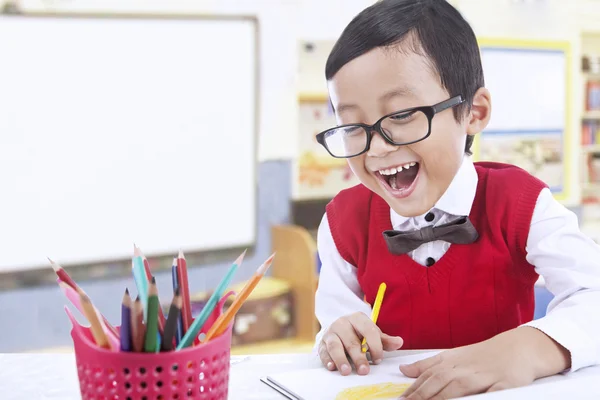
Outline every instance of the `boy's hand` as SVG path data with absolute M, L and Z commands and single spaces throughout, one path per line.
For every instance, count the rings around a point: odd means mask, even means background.
M 323 364 L 329 371 L 339 370 L 342 375 L 349 375 L 353 369 L 350 367 L 348 355 L 354 364 L 359 375 L 367 375 L 370 369 L 366 354 L 362 352 L 361 347 L 362 338 L 366 338 L 371 358 L 375 364 L 380 363 L 383 357 L 383 351 L 391 351 L 399 349 L 403 343 L 402 338 L 390 336 L 382 332 L 376 324 L 364 313 L 355 313 L 338 319 L 328 328 L 319 345 L 319 355 Z
M 403 395 L 407 400 L 448 399 L 485 392 L 489 392 L 524 386 L 539 378 L 559 373 L 570 367 L 570 356 L 568 351 L 537 329 L 530 327 L 521 327 L 503 333 L 483 342 L 442 352 L 435 356 L 409 365 L 399 366 L 404 375 L 417 379 Z

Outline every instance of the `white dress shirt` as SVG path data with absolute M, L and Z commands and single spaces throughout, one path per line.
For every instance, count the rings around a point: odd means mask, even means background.
M 600 363 L 600 246 L 580 232 L 576 215 L 556 201 L 549 190 L 545 188 L 540 192 L 533 214 L 526 249 L 526 259 L 544 279 L 546 287 L 555 297 L 549 305 L 546 316 L 526 324 L 542 331 L 568 350 L 571 355 L 571 371 Z M 362 300 L 364 296 L 357 279 L 357 269 L 342 258 L 334 243 L 326 215 L 319 226 L 317 244 L 322 264 L 316 298 L 316 315 L 322 327 L 316 338 L 316 348 L 324 332 L 330 324 L 340 317 L 357 312 L 371 313 L 370 306 Z M 477 173 L 470 157 L 465 156 L 460 168 L 447 190 L 434 207 L 427 214 L 409 218 L 401 216 L 390 209 L 390 216 L 393 229 L 403 231 L 416 230 L 429 225 L 440 225 L 462 216 L 469 215 L 475 196 L 478 179 Z M 432 257 L 437 260 L 445 254 L 451 244 L 443 241 L 433 241 L 422 245 L 407 255 L 425 267 L 427 258 Z

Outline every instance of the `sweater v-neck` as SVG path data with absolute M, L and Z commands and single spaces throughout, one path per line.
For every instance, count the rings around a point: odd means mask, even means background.
M 447 281 L 448 276 L 459 261 L 467 256 L 468 245 L 461 245 L 451 244 L 445 254 L 440 258 L 430 267 L 424 266 L 418 263 L 407 254 L 397 255 L 389 254 L 392 263 L 391 267 L 400 269 L 412 286 L 421 287 L 431 292 L 437 286 L 439 282 Z M 390 217 L 390 207 L 380 196 L 373 195 L 372 208 L 375 229 L 382 233 L 383 231 L 393 229 Z M 379 238 L 383 245 L 384 251 L 388 251 L 382 235 Z

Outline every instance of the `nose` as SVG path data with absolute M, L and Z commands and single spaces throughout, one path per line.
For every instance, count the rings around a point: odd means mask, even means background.
M 397 147 L 389 143 L 382 138 L 377 132 L 373 132 L 369 149 L 366 154 L 371 157 L 376 157 L 380 158 L 385 156 L 391 152 L 397 150 Z

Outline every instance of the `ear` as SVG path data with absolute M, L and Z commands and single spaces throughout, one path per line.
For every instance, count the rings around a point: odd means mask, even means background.
M 466 120 L 467 126 L 467 134 L 474 135 L 483 131 L 488 124 L 491 116 L 491 96 L 489 90 L 483 87 L 478 89 L 474 96 L 471 108 Z

